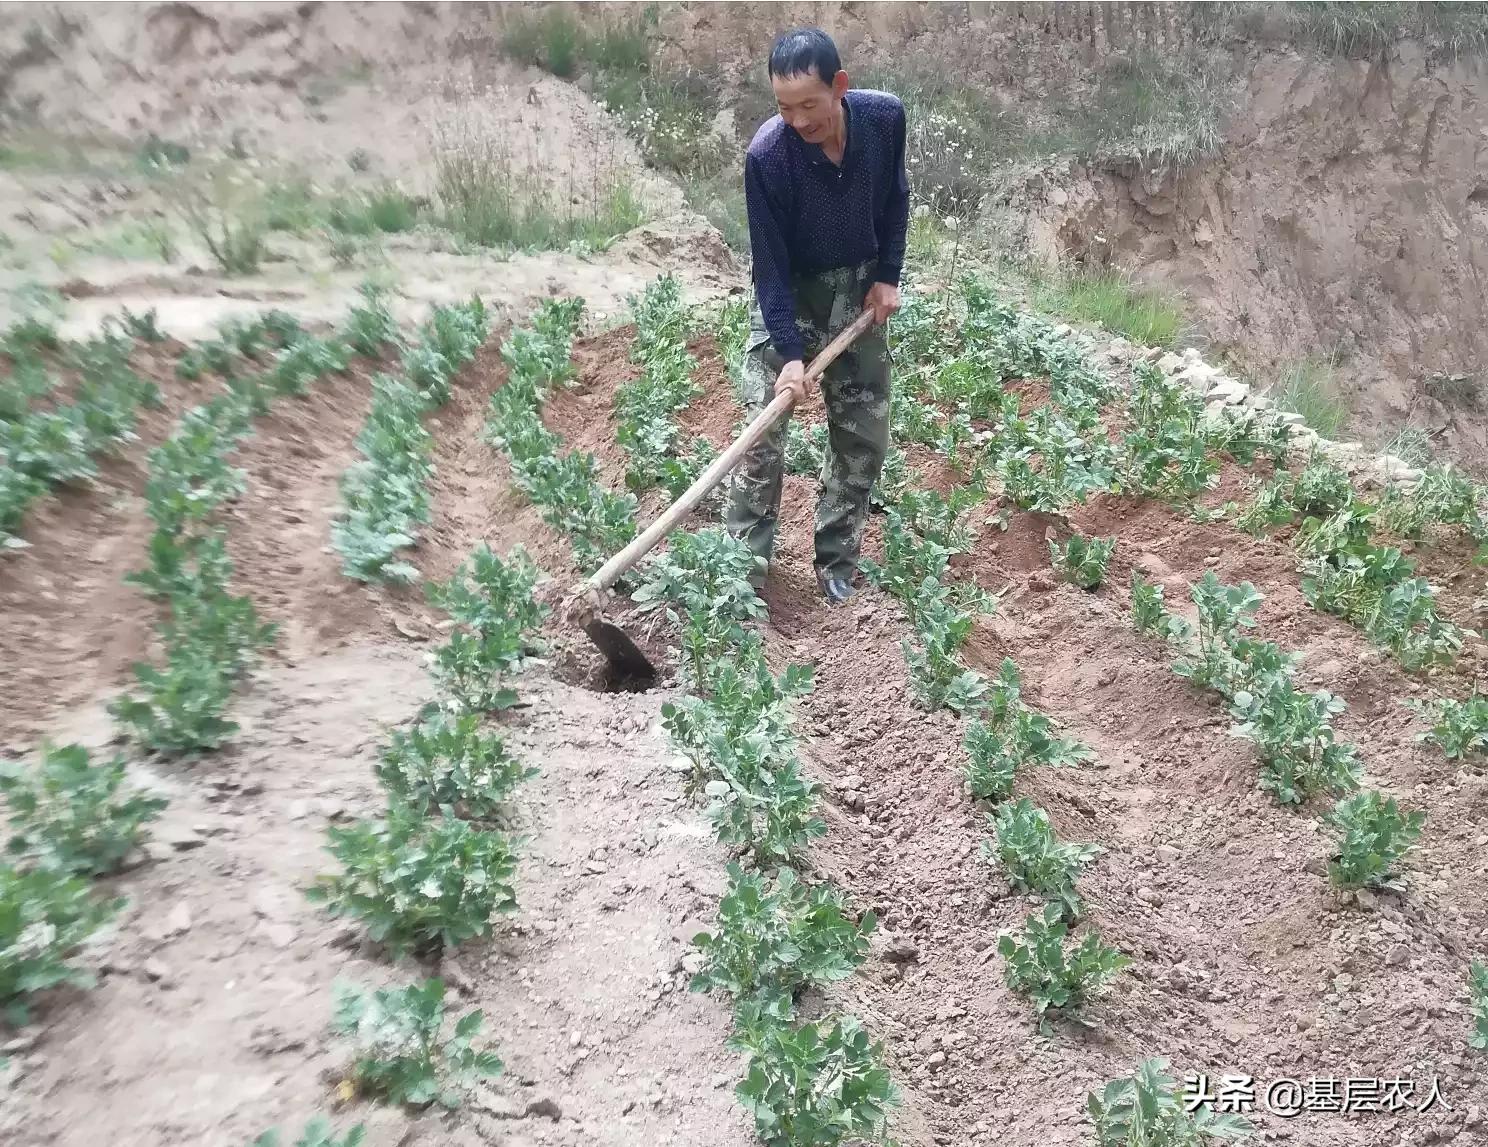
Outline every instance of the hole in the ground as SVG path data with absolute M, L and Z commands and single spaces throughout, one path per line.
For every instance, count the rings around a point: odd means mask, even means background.
M 600 666 L 597 676 L 598 682 L 597 691 L 615 693 L 619 692 L 642 693 L 647 691 L 658 683 L 655 672 L 648 675 L 627 673 L 605 663 Z
M 638 693 L 647 691 L 659 683 L 661 674 L 653 670 L 650 674 L 639 672 L 627 672 L 611 663 L 597 650 L 586 643 L 558 651 L 551 663 L 553 674 L 565 683 L 595 692 L 613 693 L 626 692 Z

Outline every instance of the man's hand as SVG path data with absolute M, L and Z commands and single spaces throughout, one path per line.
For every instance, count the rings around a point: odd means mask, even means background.
M 805 367 L 802 361 L 798 359 L 785 364 L 777 379 L 774 392 L 777 397 L 788 391 L 795 393 L 795 405 L 803 403 L 806 397 Z
M 865 306 L 873 308 L 875 324 L 884 324 L 900 307 L 900 296 L 898 286 L 877 281 L 869 290 L 865 299 Z

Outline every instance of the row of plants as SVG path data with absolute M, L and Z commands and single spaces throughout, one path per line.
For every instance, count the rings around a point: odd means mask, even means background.
M 184 414 L 168 439 L 149 453 L 145 493 L 146 511 L 154 526 L 146 551 L 147 565 L 125 577 L 163 609 L 158 628 L 161 660 L 134 664 L 135 688 L 115 700 L 109 709 L 124 731 L 142 747 L 168 756 L 190 755 L 216 749 L 238 729 L 225 714 L 235 687 L 274 638 L 277 627 L 260 619 L 250 597 L 229 592 L 234 568 L 226 553 L 226 528 L 217 520 L 220 508 L 243 493 L 246 475 L 226 459 L 278 397 L 306 395 L 311 384 L 326 374 L 348 370 L 350 351 L 338 338 L 322 339 L 302 331 L 288 316 L 274 313 L 235 325 L 220 341 L 231 339 L 242 357 L 220 362 L 224 391 Z
M 887 1113 L 900 1099 L 883 1062 L 883 1049 L 851 1014 L 834 1013 L 807 1022 L 798 1015 L 803 992 L 847 977 L 864 961 L 876 922 L 871 911 L 854 920 L 841 893 L 825 884 L 807 886 L 798 874 L 809 842 L 826 831 L 815 809 L 819 790 L 801 771 L 794 728 L 796 702 L 811 690 L 810 668 L 793 664 L 774 675 L 766 663 L 763 639 L 745 625 L 765 613 L 748 580 L 754 562 L 747 548 L 718 527 L 673 535 L 667 549 L 648 563 L 633 599 L 647 609 L 663 609 L 680 636 L 679 671 L 687 694 L 662 706 L 663 724 L 676 748 L 693 766 L 687 788 L 707 800 L 706 813 L 718 839 L 735 857 L 713 930 L 693 938 L 706 960 L 690 987 L 729 995 L 735 1008 L 731 1047 L 747 1054 L 746 1075 L 736 1090 L 763 1141 L 774 1147 L 888 1140 Z
M 1399 886 L 1398 865 L 1420 837 L 1424 812 L 1402 812 L 1394 798 L 1373 790 L 1360 791 L 1362 768 L 1355 745 L 1338 740 L 1330 722 L 1347 706 L 1327 690 L 1298 690 L 1294 675 L 1301 656 L 1249 635 L 1263 596 L 1248 582 L 1225 586 L 1211 570 L 1189 589 L 1198 614 L 1196 625 L 1163 609 L 1163 590 L 1132 571 L 1132 620 L 1140 632 L 1162 637 L 1181 652 L 1172 670 L 1196 685 L 1220 694 L 1235 722 L 1230 733 L 1253 742 L 1261 759 L 1260 787 L 1284 804 L 1300 804 L 1316 792 L 1344 793 L 1324 819 L 1340 836 L 1328 874 L 1342 888 Z
M 156 342 L 163 338 L 155 325 L 153 311 L 140 317 L 126 312 L 95 337 L 65 346 L 51 326 L 38 319 L 12 325 L 2 341 L 12 369 L 0 380 L 0 551 L 19 549 L 28 544 L 18 535 L 28 509 L 53 489 L 96 477 L 99 458 L 134 440 L 139 408 L 159 406 L 161 399 L 157 385 L 131 368 L 130 356 L 136 341 Z M 59 379 L 42 351 L 54 352 L 77 381 L 70 401 L 52 401 Z
M 753 565 L 747 550 L 720 529 L 676 533 L 636 577 L 633 600 L 645 610 L 663 611 L 680 634 L 679 672 L 687 695 L 662 706 L 664 728 L 692 765 L 687 791 L 707 801 L 706 814 L 718 838 L 736 856 L 714 930 L 694 938 L 705 963 L 692 982 L 693 990 L 726 992 L 734 1000 L 735 1028 L 731 1046 L 748 1054 L 748 1070 L 736 1092 L 770 1145 L 833 1144 L 855 1137 L 884 1141 L 887 1109 L 899 1100 L 882 1062 L 882 1050 L 851 1015 L 832 1015 L 807 1023 L 797 1015 L 803 991 L 847 976 L 865 958 L 873 914 L 853 920 L 841 895 L 825 885 L 806 887 L 797 872 L 807 844 L 826 829 L 814 810 L 816 787 L 801 774 L 795 748 L 793 703 L 811 687 L 810 669 L 792 665 L 776 676 L 766 664 L 762 639 L 745 625 L 765 612 L 747 579 Z M 559 440 L 540 426 L 540 403 L 550 388 L 569 378 L 568 354 L 578 304 L 572 304 L 569 321 L 559 326 L 553 309 L 539 315 L 532 329 L 514 332 L 505 353 L 514 370 L 493 401 L 493 441 L 505 446 L 519 484 L 551 523 L 569 532 L 579 566 L 591 568 L 597 556 L 586 519 L 562 514 L 560 500 L 543 506 L 544 485 L 523 476 L 552 470 Z M 645 396 L 646 380 L 620 403 L 622 442 L 638 424 L 648 426 L 634 441 L 676 442 L 676 431 L 666 425 L 681 405 Z M 637 361 L 656 361 L 649 349 L 668 328 L 650 317 L 671 294 L 663 283 L 637 304 Z M 595 502 L 606 496 L 591 461 L 582 470 Z M 679 379 L 649 393 L 686 393 Z M 682 329 L 679 315 L 667 308 L 671 330 Z M 542 366 L 524 374 L 514 368 L 530 360 Z
M 898 598 L 919 628 L 920 604 L 962 598 L 960 645 L 986 592 L 948 577 L 949 558 L 972 548 L 975 530 L 959 512 L 981 504 L 995 479 L 1013 506 L 1055 514 L 1096 490 L 1139 492 L 1195 512 L 1193 499 L 1214 482 L 1216 447 L 1249 462 L 1260 450 L 1278 451 L 1285 442 L 1272 426 L 1206 421 L 1198 404 L 1156 372 L 1145 373 L 1128 402 L 1126 436 L 1118 448 L 1107 453 L 1097 411 L 1111 397 L 1105 383 L 1073 346 L 1032 316 L 1012 319 L 971 282 L 963 320 L 948 326 L 962 353 L 946 362 L 938 349 L 947 329 L 926 321 L 911 324 L 904 357 L 934 365 L 924 372 L 923 404 L 899 406 L 909 424 L 895 429 L 944 454 L 967 480 L 943 495 L 912 490 L 889 508 L 884 527 L 884 562 L 864 564 L 871 580 Z M 1044 898 L 1043 906 L 997 938 L 1007 986 L 1030 999 L 1041 1020 L 1049 1009 L 1073 1011 L 1097 995 L 1131 960 L 1090 928 L 1071 938 L 1085 910 L 1075 886 L 1079 873 L 1098 853 L 1097 845 L 1060 841 L 1047 814 L 1028 799 L 1013 799 L 1014 780 L 1024 765 L 1068 767 L 1088 762 L 1094 755 L 1022 700 L 1021 675 L 1012 659 L 1004 659 L 994 682 L 960 677 L 958 712 L 968 717 L 964 739 L 966 781 L 973 796 L 994 806 L 989 818 L 995 839 L 983 853 L 1003 869 L 1013 890 Z M 1251 1131 L 1246 1119 L 1186 1106 L 1164 1060 L 1150 1059 L 1088 1099 L 1089 1116 L 1101 1144 L 1198 1142 L 1203 1135 L 1238 1139 Z M 1059 577 L 1090 590 L 1102 583 L 1116 540 L 1074 536 L 1048 543 L 1051 563 Z M 1053 401 L 1023 416 L 1017 391 L 1000 392 L 1006 375 L 1047 374 Z M 921 704 L 927 698 L 914 650 L 905 642 L 913 690 Z M 955 425 L 958 417 L 996 420 L 992 433 Z M 1005 529 L 1008 510 L 985 520 Z M 935 424 L 942 403 L 957 412 Z M 941 678 L 957 680 L 954 660 Z
M 1084 908 L 1074 886 L 1080 871 L 1099 854 L 1097 845 L 1060 841 L 1046 812 L 1029 799 L 1012 799 L 1018 770 L 1027 766 L 1073 767 L 1094 759 L 1090 749 L 1059 734 L 1052 721 L 1023 702 L 1021 676 L 1015 663 L 1005 657 L 991 683 L 963 663 L 959 655 L 977 616 L 995 601 L 976 585 L 950 577 L 949 557 L 971 550 L 975 535 L 964 515 L 986 497 L 986 478 L 979 469 L 968 482 L 945 493 L 910 488 L 885 515 L 883 563 L 863 560 L 870 581 L 899 600 L 917 637 L 902 641 L 914 701 L 926 708 L 946 707 L 967 718 L 964 740 L 966 782 L 974 798 L 992 805 L 988 820 L 996 841 L 984 843 L 984 855 L 1003 870 L 1013 890 L 1044 899 L 1044 907 L 1026 916 L 1020 931 L 1003 931 L 998 941 L 1008 987 L 1031 999 L 1040 1019 L 1049 1008 L 1074 1010 L 1093 997 L 1131 960 L 1090 929 L 1073 941 L 1069 933 L 1081 920 Z M 1062 557 L 1051 542 L 1056 565 Z M 1072 541 L 1062 556 L 1068 563 Z
M 226 592 L 232 567 L 225 554 L 223 531 L 210 523 L 216 509 L 242 489 L 242 473 L 227 466 L 225 456 L 277 394 L 302 392 L 308 380 L 305 361 L 325 354 L 322 345 L 280 314 L 239 326 L 260 341 L 261 353 L 277 348 L 277 359 L 244 374 L 235 361 L 223 363 L 226 392 L 185 414 L 170 438 L 150 452 L 145 496 L 154 529 L 147 551 L 148 565 L 126 577 L 168 610 L 159 634 L 166 651 L 166 666 L 137 665 L 140 694 L 123 696 L 112 709 L 122 728 L 149 748 L 168 753 L 214 748 L 233 728 L 222 716 L 231 683 L 272 630 L 258 622 L 250 602 Z M 63 985 L 89 987 L 94 977 L 71 962 L 79 948 L 123 907 L 123 897 L 97 898 L 87 881 L 118 873 L 166 802 L 130 786 L 123 756 L 94 764 L 84 746 L 41 744 L 34 765 L 10 761 L 0 768 L 0 785 L 9 813 L 11 833 L 0 875 L 0 1004 L 9 1023 L 25 1022 L 30 995 Z M 127 370 L 127 342 L 112 329 L 81 352 L 92 361 Z M 151 316 L 126 315 L 122 324 L 140 337 L 158 341 Z M 6 344 L 13 361 L 20 362 L 13 330 Z M 58 349 L 38 336 L 26 345 Z
M 375 771 L 387 805 L 381 815 L 327 828 L 328 848 L 340 871 L 322 876 L 305 893 L 333 915 L 357 920 L 390 957 L 429 959 L 489 933 L 493 918 L 516 910 L 516 841 L 498 827 L 519 785 L 537 772 L 513 754 L 487 718 L 518 702 L 513 680 L 540 648 L 536 635 L 548 612 L 532 595 L 540 573 L 521 546 L 501 557 L 482 544 L 447 580 L 426 582 L 425 597 L 450 621 L 448 637 L 427 658 L 437 693 L 407 729 L 393 729 L 381 749 Z M 431 979 L 375 990 L 338 981 L 331 1025 L 354 1049 L 340 1086 L 343 1099 L 359 1096 L 412 1108 L 457 1107 L 474 1084 L 501 1073 L 503 1062 L 490 1047 L 475 1044 L 486 1017 L 480 1010 L 448 1015 L 443 980 Z M 330 1136 L 330 1124 L 319 1116 L 306 1128 L 305 1137 Z M 360 1124 L 347 1133 L 346 1145 L 360 1142 Z M 278 1143 L 277 1130 L 257 1140 L 258 1146 Z
M 341 479 L 342 506 L 332 529 L 332 543 L 342 558 L 344 574 L 359 581 L 401 584 L 416 580 L 417 568 L 397 555 L 415 544 L 419 527 L 429 522 L 428 478 L 432 475 L 432 437 L 423 424 L 425 414 L 449 400 L 452 375 L 472 358 L 487 335 L 488 316 L 478 297 L 465 304 L 434 306 L 415 343 L 402 349 L 399 374 L 375 374 L 371 409 L 355 443 L 363 458 L 348 469 Z M 354 312 L 348 335 L 368 354 L 402 342 L 381 295 L 368 288 L 362 305 Z
M 578 566 L 589 574 L 636 535 L 634 494 L 610 491 L 600 480 L 598 463 L 590 452 L 562 451 L 562 439 L 543 424 L 540 411 L 547 394 L 574 378 L 569 350 L 583 310 L 583 298 L 544 301 L 530 326 L 515 330 L 503 345 L 501 353 L 508 370 L 507 380 L 493 393 L 484 434 L 487 442 L 507 456 L 515 486 L 538 508 L 544 521 L 570 538 Z
M 640 296 L 628 300 L 637 331 L 630 348 L 630 360 L 642 368 L 639 377 L 622 385 L 616 393 L 617 440 L 630 458 L 625 485 L 637 494 L 657 485 L 676 498 L 716 456 L 707 438 L 695 435 L 686 445 L 674 415 L 702 392 L 691 376 L 697 362 L 686 349 L 691 327 L 691 311 L 683 302 L 680 280 L 668 273 L 650 282 Z
M 1279 472 L 1261 486 L 1236 524 L 1257 535 L 1282 526 L 1297 526 L 1292 539 L 1299 556 L 1303 595 L 1312 607 L 1342 617 L 1361 629 L 1372 642 L 1391 653 L 1405 669 L 1413 671 L 1453 663 L 1462 649 L 1465 631 L 1437 614 L 1435 588 L 1425 579 L 1414 575 L 1416 563 L 1397 546 L 1382 542 L 1386 538 L 1419 543 L 1434 526 L 1459 525 L 1482 549 L 1478 562 L 1488 564 L 1488 504 L 1481 488 L 1448 466 L 1432 466 L 1409 492 L 1392 485 L 1374 503 L 1359 496 L 1346 472 L 1315 451 L 1298 473 Z

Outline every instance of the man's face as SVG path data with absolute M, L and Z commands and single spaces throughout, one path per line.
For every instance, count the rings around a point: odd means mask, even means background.
M 829 85 L 813 72 L 788 77 L 772 76 L 771 82 L 782 119 L 806 141 L 818 145 L 826 141 L 835 131 L 839 106 L 848 86 L 848 75 L 840 70 Z

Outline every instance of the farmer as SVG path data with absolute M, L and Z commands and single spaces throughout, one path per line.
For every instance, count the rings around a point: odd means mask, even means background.
M 889 368 L 884 323 L 900 306 L 898 283 L 905 249 L 909 194 L 904 164 L 906 123 L 902 102 L 891 94 L 851 89 L 833 41 L 819 29 L 802 29 L 781 36 L 770 54 L 768 71 L 780 113 L 760 127 L 746 151 L 745 185 L 756 297 L 743 365 L 743 396 L 752 419 L 778 394 L 793 390 L 798 405 L 807 396 L 803 364 L 869 306 L 876 322 L 828 368 L 821 380 L 830 440 L 815 521 L 815 571 L 823 594 L 834 605 L 852 596 L 870 491 L 880 473 L 889 440 Z M 771 557 L 781 495 L 787 420 L 783 419 L 746 456 L 735 477 L 725 522 L 730 533 L 745 542 L 755 556 L 754 585 L 761 585 Z

